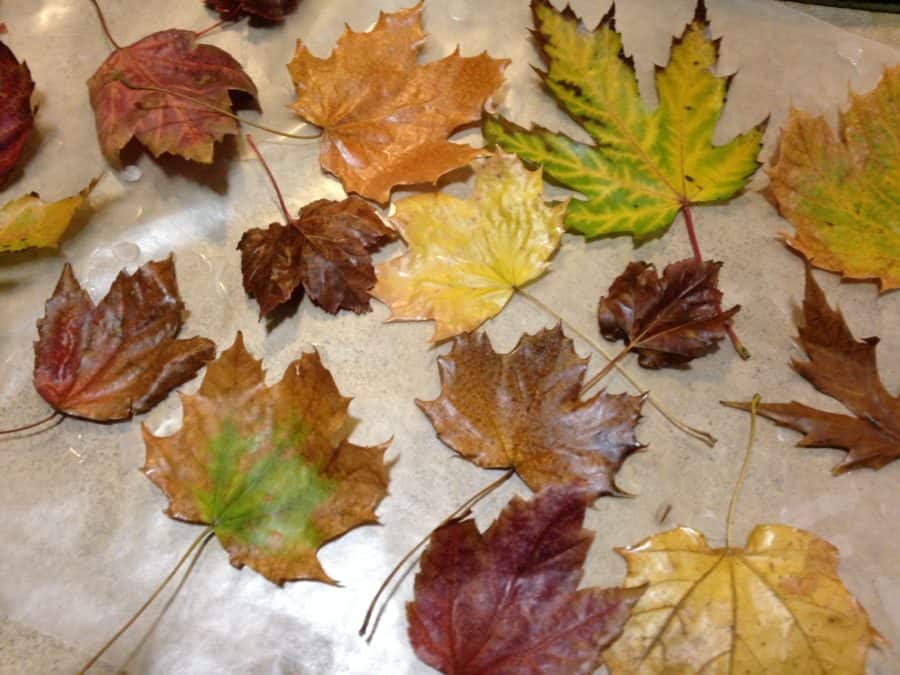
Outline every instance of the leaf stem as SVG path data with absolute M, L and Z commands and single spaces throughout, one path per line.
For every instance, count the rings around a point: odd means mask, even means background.
M 90 0 L 94 7 L 98 16 L 104 33 L 111 44 L 117 49 L 121 49 L 121 47 L 112 36 L 109 29 L 104 15 L 100 6 L 99 5 L 97 0 Z
M 100 658 L 117 639 L 133 624 L 158 596 L 166 586 L 174 577 L 193 552 L 199 546 L 195 557 L 195 561 L 214 533 L 212 527 L 207 527 L 202 531 L 185 552 L 175 566 L 144 603 L 128 620 L 78 672 L 78 675 L 84 675 Z M 193 561 L 189 569 L 193 569 Z
M 244 137 L 258 158 L 268 176 L 276 194 L 280 207 L 286 220 L 286 224 L 290 223 L 292 219 L 285 203 L 282 193 L 276 180 L 266 161 L 258 148 L 251 135 L 248 134 Z
M 688 233 L 694 257 L 697 262 L 702 262 L 702 256 L 695 230 L 689 203 L 686 202 L 682 204 L 682 212 Z M 730 321 L 725 324 L 725 330 L 735 350 L 742 360 L 747 360 L 751 358 L 751 354 L 747 348 L 742 342 L 738 336 L 731 322 Z
M 532 294 L 520 288 L 516 288 L 517 293 L 540 309 L 559 321 L 571 332 L 583 340 L 610 363 L 625 355 L 623 353 L 614 358 L 606 350 L 557 312 Z M 672 414 L 654 395 L 649 395 L 648 399 L 661 415 L 674 426 L 685 433 L 694 437 L 712 448 L 718 440 L 710 433 L 691 427 Z M 613 367 L 640 393 L 645 393 L 646 389 L 617 362 Z
M 148 85 L 144 86 L 134 85 L 123 78 L 118 80 L 127 88 L 140 91 L 151 91 L 180 97 L 193 103 L 228 117 L 248 126 L 253 127 L 274 135 L 301 140 L 313 140 L 321 137 L 321 133 L 307 135 L 285 132 L 257 123 L 247 120 L 226 109 L 221 108 L 206 101 L 178 91 Z
M 511 468 L 499 478 L 482 489 L 463 503 L 449 516 L 425 535 L 415 546 L 406 553 L 394 567 L 378 589 L 372 599 L 368 608 L 362 625 L 358 632 L 361 637 L 365 636 L 378 600 L 387 588 L 391 581 L 409 560 L 428 542 L 435 531 L 452 520 L 466 515 L 475 505 L 502 485 L 514 475 L 515 471 Z M 371 640 L 376 630 L 381 612 L 373 624 L 371 633 L 366 640 Z
M 12 434 L 15 433 L 28 430 L 41 425 L 53 419 L 58 416 L 62 417 L 64 414 L 54 409 L 49 415 L 35 422 L 14 428 L 0 430 L 0 435 Z
M 224 19 L 220 19 L 220 20 L 207 27 L 207 28 L 200 31 L 195 31 L 195 36 L 198 40 L 211 32 L 217 28 L 227 23 L 231 23 L 231 21 Z
M 733 518 L 739 493 L 745 479 L 752 453 L 756 427 L 757 413 L 757 409 L 761 399 L 760 394 L 755 394 L 750 404 L 750 411 L 751 417 L 749 437 L 743 464 L 732 494 L 727 516 L 726 525 L 726 546 L 731 549 L 732 543 L 732 538 Z

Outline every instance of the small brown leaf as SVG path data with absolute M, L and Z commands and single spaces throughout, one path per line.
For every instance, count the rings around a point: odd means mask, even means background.
M 410 640 L 419 658 L 444 673 L 459 675 L 571 675 L 592 673 L 600 663 L 600 651 L 617 636 L 644 589 L 595 588 L 577 589 L 594 533 L 582 528 L 586 503 L 579 490 L 552 488 L 538 494 L 529 503 L 515 496 L 483 536 L 472 519 L 451 521 L 433 533 L 415 581 L 415 600 L 407 605 Z
M 623 274 L 616 278 L 610 287 L 608 295 L 599 300 L 598 319 L 601 334 L 609 340 L 623 339 L 638 355 L 640 365 L 647 368 L 658 368 L 683 364 L 714 351 L 725 335 L 726 324 L 739 311 L 740 305 L 723 311 L 721 307 L 722 292 L 717 288 L 719 270 L 723 263 L 687 259 L 666 265 L 661 279 L 653 265 L 643 261 L 630 262 Z
M 435 401 L 416 401 L 432 422 L 441 440 L 466 458 L 484 468 L 513 468 L 535 492 L 551 485 L 580 485 L 593 496 L 620 494 L 613 476 L 629 454 L 642 447 L 634 435 L 644 397 L 599 393 L 586 402 L 579 399 L 587 362 L 576 355 L 572 343 L 558 326 L 531 336 L 526 334 L 509 354 L 496 354 L 484 332 L 457 337 L 449 354 L 438 359 L 442 388 L 441 394 Z
M 215 142 L 239 131 L 235 120 L 209 107 L 231 110 L 230 91 L 244 92 L 256 98 L 256 86 L 234 58 L 218 47 L 196 43 L 196 33 L 186 30 L 170 29 L 151 34 L 128 46 L 115 50 L 88 81 L 91 104 L 95 112 L 97 131 L 103 153 L 111 162 L 117 162 L 120 150 L 134 137 L 156 156 L 169 153 L 203 163 L 212 163 Z
M 53 295 L 46 303 L 45 316 L 38 321 L 39 338 L 35 343 L 34 385 L 41 396 L 56 409 L 70 415 L 98 421 L 121 420 L 150 409 L 172 389 L 192 378 L 203 365 L 215 356 L 215 344 L 206 338 L 175 339 L 187 314 L 178 292 L 172 256 L 165 260 L 146 263 L 132 275 L 121 271 L 104 299 L 96 306 L 75 278 L 70 265 L 66 264 Z
M 283 21 L 289 13 L 293 12 L 300 0 L 205 0 L 205 4 L 217 11 L 223 20 L 232 21 L 239 19 L 242 15 L 248 15 L 271 21 Z
M 844 404 L 855 416 L 833 413 L 815 409 L 797 402 L 763 404 L 757 407 L 759 414 L 783 426 L 805 433 L 797 445 L 801 447 L 832 447 L 847 450 L 848 454 L 842 462 L 832 469 L 836 475 L 862 466 L 877 469 L 900 457 L 900 397 L 891 396 L 882 383 L 878 372 L 875 351 L 879 340 L 876 336 L 856 341 L 840 311 L 831 309 L 823 292 L 807 267 L 805 296 L 803 304 L 803 324 L 798 326 L 800 342 L 810 361 L 792 361 L 792 367 L 817 389 Z M 750 410 L 749 403 L 725 403 L 733 407 Z
M 382 13 L 372 31 L 357 34 L 348 28 L 327 60 L 316 58 L 300 40 L 288 68 L 298 96 L 292 108 L 303 118 L 323 129 L 320 156 L 322 167 L 339 178 L 346 190 L 386 205 L 393 186 L 435 182 L 438 178 L 486 153 L 479 149 L 446 140 L 459 127 L 478 121 L 487 98 L 501 85 L 507 60 L 496 60 L 485 54 L 463 58 L 458 51 L 440 60 L 419 67 L 416 57 L 426 38 L 421 26 L 422 2 L 414 7 L 388 14 Z
M 370 255 L 397 237 L 395 231 L 386 227 L 374 210 L 358 197 L 352 196 L 342 201 L 318 200 L 305 206 L 287 226 L 275 223 L 266 229 L 254 228 L 245 232 L 238 246 L 242 254 L 242 271 L 246 293 L 258 300 L 261 318 L 292 297 L 301 284 L 315 303 L 333 315 L 343 308 L 360 314 L 371 310 L 369 290 L 374 286 L 376 279 Z
M 34 113 L 31 103 L 31 97 L 35 85 L 26 64 L 18 62 L 11 50 L 0 41 L 0 186 L 5 184 L 10 174 L 17 164 L 33 127 Z

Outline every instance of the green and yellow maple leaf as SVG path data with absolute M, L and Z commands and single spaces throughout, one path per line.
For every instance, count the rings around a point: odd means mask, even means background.
M 564 203 L 548 207 L 542 199 L 543 183 L 540 171 L 528 171 L 515 156 L 498 153 L 475 169 L 475 185 L 472 196 L 466 200 L 442 193 L 418 195 L 397 201 L 394 221 L 409 248 L 406 253 L 376 267 L 377 283 L 370 293 L 391 308 L 391 320 L 435 320 L 436 326 L 432 341 L 437 342 L 474 329 L 501 310 L 516 290 L 544 273 L 563 233 Z
M 348 443 L 347 411 L 350 399 L 341 396 L 331 376 L 316 353 L 307 353 L 289 365 L 282 380 L 271 387 L 266 386 L 261 362 L 246 352 L 240 332 L 234 344 L 209 365 L 197 395 L 182 395 L 185 423 L 173 436 L 157 437 L 142 427 L 147 452 L 144 473 L 169 497 L 168 515 L 179 520 L 205 524 L 214 532 L 237 568 L 248 565 L 275 583 L 304 578 L 330 582 L 316 556 L 319 547 L 358 525 L 377 522 L 374 510 L 387 491 L 387 468 L 382 460 L 387 444 L 367 448 Z
M 87 187 L 77 194 L 54 202 L 44 202 L 37 193 L 27 194 L 6 203 L 0 210 L 0 252 L 16 252 L 31 248 L 53 248 L 58 246 L 60 240 L 69 227 L 73 218 L 97 183 L 96 178 Z
M 702 0 L 681 37 L 673 41 L 668 65 L 655 71 L 659 105 L 651 111 L 641 99 L 632 59 L 624 56 L 622 37 L 615 29 L 613 7 L 593 32 L 587 29 L 569 8 L 558 13 L 547 0 L 532 0 L 536 39 L 549 70 L 539 73 L 553 96 L 596 142 L 591 146 L 538 126 L 526 130 L 499 116 L 485 118 L 483 131 L 486 139 L 532 163 L 540 165 L 549 179 L 584 195 L 587 199 L 571 201 L 566 218 L 567 227 L 591 237 L 628 234 L 638 242 L 664 234 L 682 207 L 726 200 L 742 189 L 759 166 L 757 158 L 767 120 L 723 145 L 712 145 L 713 134 L 722 111 L 730 79 L 711 72 L 718 59 L 718 41 L 706 37 L 709 25 Z
M 792 109 L 780 137 L 779 152 L 770 169 L 770 192 L 780 211 L 797 228 L 794 237 L 785 236 L 786 243 L 806 257 L 812 265 L 856 279 L 879 279 L 883 291 L 900 288 L 900 129 L 900 66 L 886 69 L 874 91 L 864 95 L 851 94 L 849 109 L 841 115 L 839 137 L 835 137 L 825 118 Z

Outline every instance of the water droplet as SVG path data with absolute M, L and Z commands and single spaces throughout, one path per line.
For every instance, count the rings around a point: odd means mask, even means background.
M 142 171 L 137 165 L 129 165 L 122 170 L 119 175 L 120 175 L 121 179 L 127 182 L 138 182 L 142 177 Z
M 858 42 L 851 40 L 846 40 L 839 43 L 836 49 L 838 55 L 850 62 L 855 68 L 858 68 L 863 56 L 863 49 Z
M 163 436 L 169 436 L 175 433 L 181 425 L 181 421 L 174 417 L 165 420 L 158 426 L 153 435 L 160 437 Z
M 471 11 L 469 0 L 448 0 L 446 5 L 448 10 L 449 16 L 454 20 L 459 21 L 463 21 L 469 18 Z
M 112 250 L 115 257 L 122 262 L 131 262 L 136 260 L 140 253 L 140 249 L 138 245 L 130 242 L 122 242 L 114 246 Z

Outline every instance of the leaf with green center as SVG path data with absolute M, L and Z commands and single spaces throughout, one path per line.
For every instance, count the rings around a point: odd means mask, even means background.
M 797 229 L 793 236 L 784 236 L 786 243 L 805 257 L 812 265 L 855 279 L 879 279 L 882 291 L 900 288 L 900 124 L 900 66 L 886 69 L 874 91 L 864 95 L 851 94 L 849 109 L 841 115 L 839 134 L 835 136 L 824 117 L 792 109 L 781 135 L 778 154 L 770 170 L 770 192 L 779 210 Z
M 261 362 L 246 352 L 240 332 L 233 346 L 210 365 L 197 395 L 183 395 L 184 422 L 180 431 L 169 437 L 158 437 L 142 428 L 147 451 L 144 472 L 169 498 L 168 514 L 176 519 L 209 525 L 237 568 L 247 565 L 277 584 L 301 578 L 332 582 L 315 556 L 319 547 L 359 525 L 377 522 L 374 510 L 386 494 L 388 476 L 383 457 L 387 444 L 362 448 L 346 441 L 349 399 L 341 396 L 329 372 L 323 367 L 317 353 L 307 353 L 289 365 L 282 380 L 271 388 L 265 385 Z
M 517 288 L 542 275 L 549 265 L 548 260 L 558 246 L 563 230 L 565 203 L 549 207 L 542 199 L 543 184 L 539 171 L 527 171 L 516 157 L 499 153 L 476 168 L 475 188 L 468 201 L 441 193 L 419 195 L 400 200 L 396 205 L 395 224 L 410 248 L 406 253 L 376 267 L 377 283 L 370 293 L 392 308 L 392 320 L 435 320 L 436 326 L 432 341 L 437 342 L 474 329 L 501 310 Z
M 486 117 L 484 124 L 485 138 L 531 163 L 541 165 L 548 178 L 585 196 L 586 200 L 572 200 L 565 219 L 568 227 L 590 237 L 629 234 L 638 242 L 664 234 L 680 209 L 690 205 L 728 200 L 744 187 L 759 165 L 757 158 L 767 121 L 722 145 L 713 145 L 713 134 L 722 111 L 731 78 L 712 74 L 718 59 L 718 41 L 707 38 L 708 24 L 704 3 L 700 0 L 693 20 L 672 46 L 668 66 L 655 70 L 659 105 L 653 111 L 642 102 L 631 57 L 625 57 L 621 36 L 615 29 L 613 7 L 594 31 L 587 30 L 570 8 L 558 13 L 546 0 L 532 0 L 536 40 L 549 69 L 539 73 L 553 96 L 591 136 L 596 144 L 586 145 L 538 126 L 528 130 L 499 117 Z

